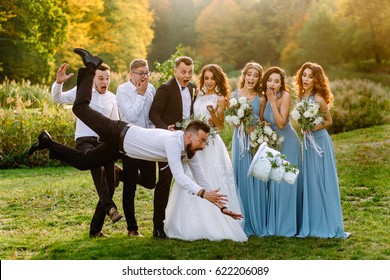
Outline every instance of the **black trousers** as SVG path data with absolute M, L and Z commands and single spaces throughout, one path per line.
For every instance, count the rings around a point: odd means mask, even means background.
M 149 189 L 155 188 L 156 174 L 156 163 L 153 161 L 148 161 L 139 159 L 135 159 L 127 157 L 122 159 L 124 175 L 123 194 L 122 202 L 123 204 L 123 209 L 125 216 L 127 224 L 127 228 L 129 231 L 134 230 L 138 230 L 138 225 L 135 216 L 135 204 L 134 206 L 135 193 L 137 188 L 137 184 L 143 185 Z M 140 177 L 138 177 L 138 170 L 140 173 Z
M 158 162 L 159 172 L 159 178 L 155 188 L 154 205 L 154 213 L 153 217 L 154 229 L 163 230 L 164 226 L 163 222 L 165 219 L 165 210 L 168 204 L 169 192 L 172 180 L 172 174 L 167 162 Z
M 73 107 L 73 111 L 77 117 L 98 134 L 103 143 L 86 153 L 61 144 L 53 141 L 50 146 L 50 158 L 57 159 L 70 165 L 80 170 L 87 170 L 105 165 L 106 164 L 114 162 L 123 156 L 121 154 L 118 150 L 124 148 L 119 146 L 119 139 L 121 132 L 128 123 L 118 120 L 113 120 L 94 110 L 89 106 L 92 93 L 92 86 L 95 70 L 87 68 L 81 68 L 78 73 L 77 90 L 76 98 Z
M 80 170 L 87 170 L 101 166 L 125 157 L 119 151 L 124 147 L 119 147 L 119 139 L 121 132 L 128 123 L 121 121 L 114 121 L 89 107 L 92 93 L 92 86 L 95 70 L 87 68 L 81 68 L 78 73 L 77 90 L 76 98 L 73 107 L 73 111 L 77 117 L 98 134 L 103 143 L 87 153 L 85 153 L 54 141 L 50 144 L 50 158 L 57 159 L 70 165 Z M 165 216 L 165 210 L 168 200 L 170 184 L 172 177 L 171 171 L 167 168 L 163 172 L 159 172 L 159 183 L 156 187 L 154 202 L 154 215 L 153 220 L 155 229 L 162 229 Z M 159 163 L 159 164 L 167 165 L 167 163 Z M 169 184 L 165 183 L 169 181 Z
M 90 170 L 99 199 L 93 216 L 90 225 L 90 234 L 94 234 L 98 233 L 102 230 L 104 223 L 106 215 L 112 207 L 117 208 L 115 204 L 112 199 L 115 191 L 114 178 L 114 163 L 112 162 L 96 168 Z M 76 140 L 76 149 L 77 149 L 85 153 L 87 153 L 93 149 L 101 144 L 96 137 L 81 137 Z

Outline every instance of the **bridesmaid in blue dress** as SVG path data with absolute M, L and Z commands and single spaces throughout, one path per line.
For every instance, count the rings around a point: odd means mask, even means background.
M 242 203 L 244 220 L 244 231 L 248 236 L 252 235 L 261 236 L 268 236 L 266 225 L 267 195 L 267 187 L 265 183 L 252 176 L 248 177 L 247 175 L 250 164 L 253 158 L 253 156 L 249 150 L 248 135 L 249 130 L 242 134 L 239 133 L 239 128 L 235 128 L 232 141 L 232 162 L 235 177 Z M 262 66 L 255 62 L 248 62 L 245 66 L 241 74 L 238 89 L 231 96 L 235 98 L 245 97 L 248 99 L 253 111 L 253 122 L 258 121 L 260 114 L 260 83 L 263 71 Z
M 308 140 L 304 137 L 303 154 L 303 210 L 302 225 L 299 234 L 300 238 L 310 236 L 325 238 L 346 238 L 350 235 L 344 230 L 340 197 L 335 158 L 332 141 L 326 129 L 332 124 L 332 119 L 329 110 L 333 103 L 333 95 L 330 88 L 328 79 L 321 66 L 315 63 L 307 62 L 302 65 L 295 78 L 298 99 L 305 98 L 309 98 L 316 101 L 320 106 L 320 110 L 323 114 L 324 119 L 324 123 L 315 126 L 311 132 L 317 145 L 321 150 L 315 149 L 313 143 L 304 143 Z
M 271 67 L 265 73 L 263 77 L 262 88 L 262 92 L 266 94 L 267 100 L 264 112 L 264 120 L 269 123 L 278 136 L 283 138 L 281 153 L 286 155 L 286 160 L 293 164 L 297 165 L 297 169 L 301 170 L 302 156 L 301 144 L 298 135 L 292 127 L 289 121 L 290 108 L 291 104 L 291 97 L 285 85 L 285 71 L 278 67 Z M 268 189 L 269 195 L 268 200 L 267 223 L 268 234 L 273 235 L 291 237 L 298 234 L 299 226 L 302 213 L 302 191 L 301 174 L 299 174 L 296 182 L 292 185 L 284 181 L 278 183 L 272 180 L 268 181 Z

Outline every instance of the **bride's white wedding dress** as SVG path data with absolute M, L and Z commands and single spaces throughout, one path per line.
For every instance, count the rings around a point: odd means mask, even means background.
M 166 210 L 166 218 L 164 222 L 165 230 L 166 234 L 171 238 L 187 240 L 207 239 L 214 241 L 227 239 L 240 242 L 247 241 L 247 237 L 243 230 L 242 221 L 235 220 L 229 216 L 222 214 L 219 208 L 205 199 L 203 199 L 186 191 L 174 184 Z M 238 194 L 235 183 L 232 166 L 226 147 L 221 137 L 217 134 L 215 138 L 209 138 L 209 142 L 205 149 L 197 152 L 206 180 L 208 180 L 213 189 L 220 188 L 220 192 L 227 195 L 229 200 L 226 206 L 231 210 L 237 213 L 242 213 L 240 200 Z M 210 116 L 206 106 L 211 105 L 216 106 L 218 95 L 213 94 L 209 95 L 198 95 L 194 105 L 194 115 L 206 117 Z M 192 177 L 189 167 L 185 172 Z

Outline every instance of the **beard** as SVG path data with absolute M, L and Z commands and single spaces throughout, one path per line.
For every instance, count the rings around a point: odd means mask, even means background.
M 197 151 L 192 149 L 192 144 L 190 143 L 186 145 L 186 152 L 188 159 L 191 159 L 195 154 L 196 152 Z

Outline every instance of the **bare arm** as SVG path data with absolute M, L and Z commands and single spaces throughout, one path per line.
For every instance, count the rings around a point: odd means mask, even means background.
M 278 99 L 275 92 L 271 90 L 267 90 L 266 94 L 272 108 L 273 114 L 277 127 L 281 129 L 284 129 L 289 117 L 291 102 L 291 98 L 289 93 L 287 92 L 283 92 L 281 97 L 282 98 Z
M 210 108 L 209 112 L 210 112 L 211 121 L 218 130 L 222 130 L 224 127 L 224 112 L 226 108 L 226 102 L 224 97 L 222 96 L 220 96 L 217 101 L 217 107 L 215 108 L 211 106 L 207 108 Z
M 325 129 L 331 126 L 332 124 L 332 119 L 328 105 L 325 101 L 322 96 L 318 95 L 316 95 L 316 101 L 320 106 L 320 111 L 323 113 L 324 121 L 323 123 L 315 126 L 313 130 L 314 131 L 319 130 L 325 128 Z
M 223 214 L 230 216 L 234 219 L 237 220 L 241 220 L 243 218 L 242 214 L 233 212 L 233 211 L 229 209 L 225 206 L 219 203 L 215 203 L 215 204 L 220 210 Z

